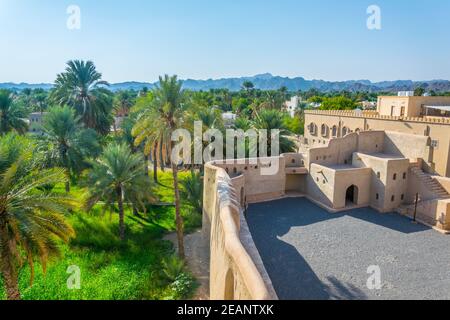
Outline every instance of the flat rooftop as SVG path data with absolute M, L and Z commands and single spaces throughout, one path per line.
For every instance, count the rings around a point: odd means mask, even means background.
M 321 165 L 324 167 L 329 168 L 335 170 L 364 170 L 368 168 L 362 168 L 351 165 L 339 164 L 334 164 L 332 165 Z
M 369 153 L 357 152 L 360 154 L 372 157 L 384 159 L 391 160 L 407 159 L 404 157 L 399 155 L 383 153 Z
M 250 205 L 247 217 L 250 230 L 275 289 L 280 299 L 304 300 L 355 299 L 369 300 L 388 299 L 450 299 L 450 238 L 424 226 L 412 223 L 409 219 L 396 214 L 381 214 L 371 209 L 357 209 L 337 214 L 330 214 L 305 198 L 289 198 L 281 200 Z M 382 287 L 378 290 L 371 290 L 366 286 L 370 276 L 367 272 L 369 266 L 380 266 Z

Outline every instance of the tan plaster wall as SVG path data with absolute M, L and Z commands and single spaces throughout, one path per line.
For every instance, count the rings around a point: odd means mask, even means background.
M 396 155 L 411 159 L 422 159 L 428 162 L 430 158 L 430 141 L 429 137 L 402 133 L 390 131 L 386 131 L 385 135 L 384 152 L 388 154 Z
M 353 166 L 365 168 L 363 167 L 371 168 L 370 181 L 370 206 L 382 212 L 384 209 L 385 200 L 387 196 L 385 190 L 387 182 L 387 160 L 371 156 L 366 154 L 360 153 L 355 153 L 353 159 Z M 378 178 L 378 174 L 381 176 Z M 378 199 L 376 198 L 378 193 Z
M 307 175 L 288 174 L 290 175 L 286 175 L 286 182 L 285 191 L 288 192 L 306 193 L 306 185 Z
M 386 135 L 384 131 L 366 131 L 359 134 L 359 139 L 357 149 L 358 152 L 367 153 L 379 153 L 384 151 L 385 147 L 384 148 Z
M 380 131 L 366 131 L 358 134 L 352 133 L 342 138 L 330 140 L 328 147 L 314 148 L 310 149 L 309 161 L 310 175 L 306 181 L 307 194 L 315 200 L 335 209 L 346 208 L 345 195 L 347 188 L 354 184 L 358 188 L 359 194 L 358 205 L 369 205 L 383 212 L 391 211 L 404 203 L 407 197 L 408 173 L 410 163 L 409 159 L 397 159 L 396 155 L 406 154 L 414 157 L 423 155 L 422 149 L 426 149 L 427 138 L 395 133 L 390 134 Z M 400 150 L 394 149 L 395 144 L 401 142 L 402 137 L 410 146 Z M 342 165 L 351 165 L 357 168 L 332 168 Z M 392 158 L 385 154 L 378 156 L 382 150 L 392 154 Z M 406 180 L 402 177 L 406 172 Z M 415 146 L 419 151 L 414 150 Z
M 354 169 L 342 170 L 335 172 L 334 205 L 333 203 L 335 209 L 344 209 L 346 206 L 346 195 L 347 189 L 353 185 L 358 188 L 357 193 L 358 193 L 356 206 L 369 206 L 370 202 L 370 187 L 372 170 L 369 168 L 360 168 L 358 169 Z
M 378 104 L 377 109 L 380 115 L 393 116 L 401 116 L 401 107 L 405 107 L 405 117 L 416 117 L 422 115 L 423 112 L 422 107 L 423 105 L 434 106 L 450 106 L 450 97 L 422 97 L 418 96 L 410 97 L 382 96 L 378 98 Z M 392 107 L 394 111 L 394 114 L 392 114 Z
M 281 157 L 285 159 L 284 160 L 285 165 L 287 168 L 292 167 L 296 168 L 297 167 L 304 167 L 307 162 L 307 154 L 297 153 L 288 153 L 286 154 L 282 154 Z
M 358 128 L 364 127 L 368 130 L 375 131 L 389 131 L 421 136 L 427 136 L 437 142 L 438 146 L 430 149 L 429 159 L 423 159 L 428 162 L 429 172 L 438 174 L 444 176 L 450 177 L 450 119 L 441 119 L 435 120 L 416 117 L 401 118 L 397 117 L 383 116 L 372 113 L 362 113 L 362 115 L 357 115 L 353 112 L 349 111 L 305 111 L 305 127 L 314 122 L 319 128 L 323 123 L 327 124 L 330 128 L 335 125 L 340 128 L 344 125 L 349 127 L 350 130 L 354 131 Z M 323 142 L 324 138 L 320 137 L 320 130 L 318 136 L 311 135 L 307 127 L 305 129 L 305 137 L 309 144 L 313 148 L 324 145 L 318 143 L 314 144 L 311 142 L 314 140 Z M 327 145 L 329 140 L 325 139 Z
M 308 164 L 309 166 L 313 163 L 323 165 L 350 164 L 353 152 L 357 149 L 358 140 L 358 136 L 356 133 L 352 133 L 341 139 L 335 139 L 331 140 L 328 146 L 324 147 L 319 147 L 310 149 L 309 152 Z
M 385 190 L 385 194 L 384 205 L 383 209 L 387 211 L 394 211 L 398 207 L 405 203 L 407 196 L 408 179 L 409 163 L 409 159 L 401 159 L 397 160 L 388 160 L 386 183 Z M 403 176 L 406 172 L 406 179 L 403 178 Z M 394 181 L 394 175 L 396 175 L 396 179 Z
M 417 221 L 424 223 L 431 226 L 435 228 L 441 232 L 450 233 L 450 199 L 436 199 L 432 200 L 419 202 L 417 207 L 416 216 Z M 413 217 L 414 215 L 415 206 L 412 205 L 407 208 L 406 212 L 401 210 L 399 212 L 408 216 Z
M 225 170 L 209 164 L 205 166 L 204 214 L 207 225 L 203 225 L 205 235 L 210 241 L 210 298 L 214 300 L 269 300 L 276 299 L 276 295 L 271 284 L 267 282 L 268 277 L 261 274 L 265 273 L 257 268 L 254 251 L 253 258 L 243 245 L 252 246 L 248 242 L 250 237 L 248 230 L 241 229 L 242 217 L 233 183 Z M 243 179 L 234 179 L 241 184 Z
M 378 97 L 377 110 L 381 115 L 394 116 L 401 116 L 401 108 L 403 107 L 405 111 L 405 115 L 409 114 L 408 113 L 409 107 L 409 97 L 383 96 L 385 97 Z
M 439 200 L 438 202 L 436 215 L 437 219 L 437 228 L 442 230 L 449 231 L 450 231 L 450 199 L 447 199 L 443 200 Z
M 246 198 L 249 203 L 278 198 L 284 195 L 286 182 L 285 166 L 286 166 L 284 157 L 274 157 L 272 158 L 250 159 L 238 161 L 218 161 L 214 162 L 214 165 L 223 169 L 232 176 L 242 174 L 245 178 L 245 194 Z M 265 173 L 263 175 L 263 169 Z
M 370 206 L 382 212 L 386 212 L 391 211 L 406 202 L 408 191 L 408 175 L 410 163 L 408 159 L 399 159 L 381 158 L 376 156 L 360 153 L 354 153 L 353 165 L 359 167 L 367 167 L 371 169 L 370 178 L 370 196 Z M 404 178 L 404 174 L 406 174 L 406 178 Z M 394 175 L 396 176 L 394 181 Z
M 321 203 L 328 207 L 333 208 L 334 195 L 335 171 L 319 164 L 312 164 L 310 168 L 310 173 L 306 179 L 306 192 L 312 199 Z
M 319 204 L 338 211 L 346 207 L 346 190 L 354 184 L 358 189 L 358 206 L 371 206 L 382 212 L 392 211 L 405 203 L 411 203 L 416 191 L 427 186 L 421 186 L 410 172 L 411 160 L 375 155 L 382 152 L 414 158 L 422 158 L 426 161 L 431 159 L 429 166 L 435 168 L 447 167 L 442 162 L 434 163 L 438 149 L 429 149 L 429 137 L 400 134 L 397 132 L 368 131 L 348 134 L 344 138 L 328 140 L 325 145 L 308 149 L 306 154 L 287 154 L 277 158 L 266 158 L 261 161 L 247 160 L 243 163 L 240 161 L 211 163 L 205 166 L 205 175 L 203 229 L 204 235 L 210 241 L 211 255 L 211 299 L 276 299 L 276 295 L 252 239 L 240 210 L 248 202 L 258 202 L 284 197 L 287 191 L 295 191 L 304 193 Z M 428 220 L 450 231 L 450 200 L 432 200 L 421 202 L 419 210 Z M 350 126 L 361 126 L 361 120 L 366 128 L 374 128 L 384 122 L 389 125 L 395 122 L 387 119 L 364 119 L 356 118 L 341 123 Z M 412 122 L 407 126 L 410 132 L 425 130 L 443 135 L 449 128 L 448 124 L 437 125 L 433 124 L 433 129 L 425 128 L 421 122 Z M 436 177 L 446 190 L 450 190 L 450 179 Z M 274 167 L 279 168 L 270 175 L 263 175 L 261 170 Z M 403 179 L 405 171 L 408 178 Z M 393 174 L 398 175 L 394 181 Z M 392 202 L 392 195 L 396 196 Z

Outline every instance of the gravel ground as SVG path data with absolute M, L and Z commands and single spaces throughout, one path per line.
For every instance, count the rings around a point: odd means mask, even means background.
M 408 219 L 396 214 L 380 214 L 371 209 L 358 209 L 338 214 L 331 214 L 304 198 L 289 198 L 276 201 L 251 205 L 247 217 L 248 223 L 254 239 L 279 298 L 297 300 L 362 299 L 366 300 L 377 299 L 450 299 L 450 236 L 443 235 L 427 227 L 413 223 Z M 381 289 L 369 290 L 367 284 L 369 277 L 368 270 L 369 266 L 379 266 L 381 273 Z

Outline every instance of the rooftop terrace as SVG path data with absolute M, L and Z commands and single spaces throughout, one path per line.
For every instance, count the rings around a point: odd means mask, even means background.
M 450 242 L 449 238 L 421 225 L 413 224 L 409 219 L 393 214 L 380 214 L 370 209 L 358 209 L 338 214 L 330 214 L 304 198 L 290 198 L 281 200 L 250 205 L 247 218 L 251 232 L 276 291 L 280 299 L 375 299 L 450 299 L 450 257 L 447 253 Z M 370 276 L 367 272 L 368 266 L 378 265 L 381 269 L 382 290 L 368 290 L 367 281 Z

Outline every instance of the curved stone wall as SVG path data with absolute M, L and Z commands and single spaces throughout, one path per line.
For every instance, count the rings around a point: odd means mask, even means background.
M 236 173 L 232 180 L 229 175 L 224 169 L 207 163 L 205 170 L 204 211 L 204 221 L 203 232 L 210 242 L 210 299 L 215 300 L 271 300 L 278 299 L 254 244 L 242 213 L 240 201 L 246 196 L 242 192 L 245 182 L 245 177 Z

